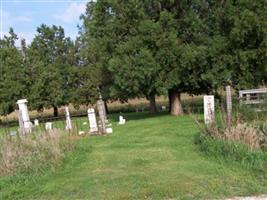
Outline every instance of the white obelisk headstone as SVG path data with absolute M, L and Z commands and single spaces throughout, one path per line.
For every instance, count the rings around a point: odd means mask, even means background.
M 66 130 L 72 130 L 72 125 L 70 115 L 68 106 L 65 106 L 66 121 L 66 128 L 65 126 Z
M 22 123 L 19 125 L 24 127 L 20 127 L 23 132 L 25 133 L 29 133 L 31 132 L 32 124 L 30 121 L 27 105 L 27 100 L 25 99 L 20 99 L 22 100 L 18 100 L 17 102 L 19 109 L 19 113 Z
M 96 118 L 95 112 L 94 108 L 89 108 L 88 111 L 88 115 L 89 123 L 90 133 L 93 133 L 98 132 L 98 128 Z
M 208 95 L 204 96 L 204 118 L 205 124 L 211 124 L 215 122 L 215 111 L 214 100 L 214 96 L 212 95 Z

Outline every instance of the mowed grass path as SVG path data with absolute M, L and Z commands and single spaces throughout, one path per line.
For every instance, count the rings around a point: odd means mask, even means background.
M 99 200 L 104 199 L 196 199 L 219 198 L 257 194 L 267 192 L 267 187 L 264 179 L 256 176 L 252 171 L 243 168 L 236 164 L 224 164 L 212 158 L 209 158 L 199 151 L 198 146 L 194 144 L 194 138 L 198 131 L 192 120 L 189 116 L 179 117 L 173 117 L 166 114 L 161 114 L 156 116 L 137 113 L 124 115 L 127 120 L 126 125 L 119 126 L 113 121 L 119 117 L 112 114 L 114 132 L 111 136 L 101 137 L 87 137 L 78 141 L 78 150 L 74 153 L 67 156 L 62 166 L 58 168 L 56 172 L 49 172 L 42 176 L 33 178 L 27 182 L 16 182 L 8 184 L 4 181 L 0 179 L 0 198 L 5 199 L 95 199 Z

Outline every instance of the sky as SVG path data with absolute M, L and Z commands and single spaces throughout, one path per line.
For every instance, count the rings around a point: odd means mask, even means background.
M 82 23 L 79 19 L 80 15 L 85 12 L 86 0 L 0 0 L 0 10 L 1 24 L 0 26 L 1 38 L 8 33 L 9 28 L 12 27 L 17 35 L 21 38 L 25 38 L 28 45 L 31 42 L 36 32 L 37 27 L 41 25 L 41 24 L 62 26 L 65 31 L 65 35 L 71 37 L 73 40 L 78 34 L 78 30 L 77 26 Z

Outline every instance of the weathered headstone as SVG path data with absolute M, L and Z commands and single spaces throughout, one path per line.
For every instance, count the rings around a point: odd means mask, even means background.
M 109 128 L 106 129 L 106 133 L 108 134 L 112 134 L 113 130 L 113 129 L 109 127 Z
M 226 86 L 226 98 L 227 114 L 227 121 L 228 125 L 231 125 L 232 117 L 232 99 L 231 90 L 231 86 Z
M 85 132 L 84 131 L 80 131 L 79 130 L 78 135 L 83 136 L 81 135 L 85 135 Z
M 10 131 L 9 135 L 10 133 L 10 136 L 16 136 L 17 135 L 17 131 Z
M 100 132 L 103 134 L 107 133 L 106 132 L 106 119 L 107 119 L 105 107 L 104 101 L 100 98 L 97 102 L 97 107 L 100 121 L 99 128 Z
M 48 131 L 52 131 L 53 129 L 53 123 L 51 122 L 46 122 L 45 125 L 45 130 Z
M 35 119 L 34 122 L 34 126 L 39 126 L 39 122 L 38 119 Z
M 94 108 L 89 108 L 88 111 L 89 126 L 90 130 L 89 131 L 90 133 L 94 133 L 98 132 L 98 128 L 96 118 L 95 112 Z
M 119 116 L 119 125 L 122 125 L 126 123 L 126 120 L 122 117 L 124 116 Z
M 215 111 L 214 100 L 214 96 L 212 95 L 208 95 L 204 96 L 204 118 L 205 124 L 211 124 L 215 122 Z
M 32 124 L 30 121 L 27 105 L 27 100 L 25 99 L 20 99 L 22 100 L 18 100 L 17 102 L 19 109 L 18 115 L 20 127 L 20 131 L 22 134 L 29 133 L 31 132 Z
M 18 110 L 17 113 L 19 124 L 19 133 L 23 135 L 25 135 L 25 130 L 22 117 L 22 111 L 20 110 Z
M 72 130 L 72 125 L 70 115 L 68 106 L 65 106 L 66 121 L 66 125 L 65 129 L 68 130 Z

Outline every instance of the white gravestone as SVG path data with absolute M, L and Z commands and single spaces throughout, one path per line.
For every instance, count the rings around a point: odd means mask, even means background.
M 39 126 L 39 122 L 38 119 L 35 119 L 34 122 L 34 126 Z
M 78 133 L 80 136 L 85 135 L 85 132 L 83 131 L 79 131 Z
M 96 118 L 95 112 L 94 108 L 89 108 L 88 111 L 88 117 L 89 121 L 90 133 L 98 132 L 98 128 Z
M 27 102 L 29 102 L 25 99 L 20 99 L 22 100 L 18 100 L 17 103 L 19 108 L 19 112 L 21 119 L 22 123 L 21 124 L 22 127 L 19 128 L 23 129 L 23 132 L 28 133 L 30 133 L 31 132 L 32 124 L 30 121 L 29 115 L 28 113 Z
M 48 131 L 52 131 L 53 129 L 53 123 L 51 122 L 46 122 L 45 125 L 45 130 Z
M 68 130 L 72 130 L 72 125 L 70 116 L 69 109 L 66 105 L 65 107 L 66 119 L 66 125 L 65 129 Z
M 122 125 L 126 123 L 126 120 L 122 117 L 124 116 L 119 116 L 119 125 Z
M 208 95 L 204 96 L 204 118 L 205 124 L 211 124 L 215 122 L 215 111 L 214 100 L 214 96 L 212 95 Z
M 109 127 L 110 128 L 106 128 L 106 133 L 108 134 L 112 134 L 113 130 L 113 129 Z

